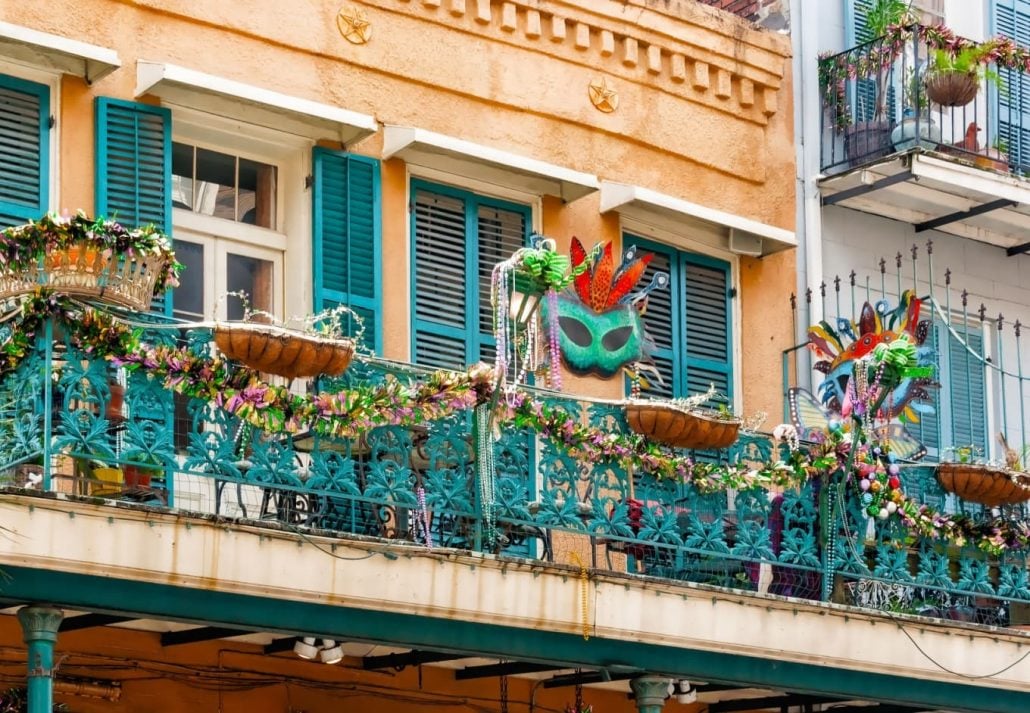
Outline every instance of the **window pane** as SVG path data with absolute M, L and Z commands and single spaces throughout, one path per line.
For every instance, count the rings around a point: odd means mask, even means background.
M 276 167 L 244 159 L 239 160 L 239 170 L 238 221 L 272 229 L 276 228 L 275 217 Z
M 271 313 L 273 308 L 273 265 L 270 261 L 228 253 L 227 258 L 227 274 L 226 284 L 229 292 L 247 294 L 250 302 L 250 309 Z M 231 320 L 238 320 L 244 318 L 244 307 L 241 299 L 231 297 L 227 302 L 227 317 Z
M 176 257 L 184 266 L 180 277 L 180 286 L 175 289 L 173 304 L 175 316 L 182 319 L 194 321 L 204 319 L 204 249 L 203 245 L 180 240 L 176 240 L 174 245 Z
M 193 165 L 194 147 L 179 143 L 173 143 L 172 154 L 172 197 L 173 207 L 193 210 Z
M 200 213 L 230 220 L 235 220 L 235 185 L 236 157 L 204 149 L 197 149 L 196 170 L 197 189 L 194 210 Z

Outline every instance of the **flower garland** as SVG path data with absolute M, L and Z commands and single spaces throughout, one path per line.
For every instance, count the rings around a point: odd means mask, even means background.
M 999 69 L 1008 69 L 1021 72 L 1030 72 L 1030 49 L 1021 47 L 1008 37 L 998 36 L 979 43 L 960 37 L 944 24 L 930 25 L 897 24 L 888 28 L 885 35 L 864 45 L 862 51 L 850 50 L 837 54 L 824 53 L 819 57 L 819 81 L 824 99 L 833 96 L 834 106 L 838 107 L 837 130 L 843 130 L 851 122 L 851 113 L 847 106 L 845 83 L 847 79 L 876 76 L 891 66 L 901 55 L 907 43 L 915 37 L 931 51 L 939 50 L 953 57 L 964 50 L 976 49 L 975 61 L 982 66 L 994 65 Z
M 293 434 L 307 429 L 333 438 L 353 438 L 381 426 L 413 426 L 450 417 L 491 402 L 494 391 L 493 368 L 480 364 L 463 373 L 437 371 L 410 385 L 388 376 L 386 383 L 306 396 L 294 394 L 284 387 L 265 383 L 257 372 L 216 357 L 195 354 L 182 347 L 148 345 L 141 340 L 141 332 L 122 325 L 106 313 L 39 290 L 22 305 L 20 320 L 0 344 L 0 379 L 11 374 L 34 347 L 34 340 L 49 317 L 66 329 L 73 345 L 87 353 L 145 373 L 175 392 L 211 402 L 263 431 Z M 508 399 L 498 401 L 496 419 L 538 433 L 582 463 L 616 463 L 631 472 L 689 483 L 703 493 L 760 488 L 771 490 L 802 487 L 811 478 L 842 478 L 845 486 L 854 487 L 868 514 L 898 516 L 912 535 L 945 540 L 960 546 L 970 542 L 991 554 L 1030 548 L 1030 524 L 1004 521 L 975 522 L 966 516 L 948 516 L 911 500 L 900 491 L 898 470 L 891 467 L 889 444 L 876 443 L 861 426 L 846 439 L 842 426 L 831 432 L 824 443 L 800 449 L 789 427 L 778 427 L 777 434 L 790 445 L 787 457 L 760 465 L 700 463 L 634 433 L 620 433 L 582 423 L 559 406 L 550 406 L 524 391 L 513 391 Z M 889 393 L 889 381 L 906 372 L 899 355 L 908 352 L 905 343 L 879 350 L 859 366 L 872 371 L 873 376 L 859 395 L 865 414 L 875 414 Z
M 155 285 L 155 295 L 178 284 L 178 275 L 183 266 L 176 261 L 169 238 L 152 226 L 129 229 L 114 221 L 103 218 L 91 219 L 80 212 L 70 218 L 47 214 L 38 220 L 0 230 L 0 270 L 17 273 L 36 268 L 47 255 L 83 244 L 96 249 L 101 260 L 110 260 L 113 256 L 154 255 L 164 257 Z

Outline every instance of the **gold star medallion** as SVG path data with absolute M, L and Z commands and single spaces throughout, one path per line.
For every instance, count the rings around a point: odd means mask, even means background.
M 342 36 L 348 41 L 354 44 L 366 44 L 372 38 L 372 25 L 358 8 L 342 8 L 337 15 L 337 25 Z
M 594 107 L 600 111 L 606 113 L 612 113 L 618 108 L 619 102 L 619 96 L 617 92 L 608 86 L 605 78 L 601 77 L 590 82 L 588 89 L 590 100 Z

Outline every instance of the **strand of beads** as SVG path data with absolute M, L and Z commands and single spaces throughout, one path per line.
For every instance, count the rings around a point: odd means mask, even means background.
M 423 531 L 424 541 L 428 549 L 433 549 L 433 543 L 430 524 L 430 518 L 426 502 L 425 491 L 420 484 L 416 489 L 416 494 L 418 510 L 418 519 Z
M 548 314 L 548 329 L 550 372 L 550 385 L 552 389 L 560 391 L 562 387 L 559 341 L 560 333 L 557 292 L 553 289 L 549 289 L 546 294 Z
M 509 327 L 509 281 L 510 269 L 506 263 L 500 263 L 494 267 L 492 273 L 491 296 L 492 306 L 494 310 L 494 333 L 496 344 L 495 379 L 502 384 L 508 370 Z
M 496 468 L 493 445 L 490 427 L 490 413 L 489 408 L 485 403 L 476 408 L 478 457 L 479 469 L 479 491 L 484 531 L 484 544 L 491 545 L 496 541 L 496 525 L 494 517 L 494 489 Z

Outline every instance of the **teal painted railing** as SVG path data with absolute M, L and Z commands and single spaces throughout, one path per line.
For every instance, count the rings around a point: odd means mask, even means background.
M 507 427 L 491 446 L 497 469 L 492 488 L 481 488 L 473 417 L 468 411 L 414 428 L 382 427 L 347 442 L 303 434 L 288 436 L 258 432 L 212 404 L 177 396 L 141 371 L 127 375 L 60 340 L 45 340 L 0 385 L 0 468 L 9 487 L 47 489 L 73 496 L 133 501 L 149 506 L 217 515 L 340 537 L 359 535 L 568 563 L 567 553 L 591 545 L 593 569 L 629 572 L 750 592 L 819 599 L 825 586 L 836 601 L 867 607 L 997 623 L 1008 623 L 1012 602 L 1030 602 L 1025 557 L 990 559 L 978 551 L 949 548 L 944 543 L 906 540 L 906 532 L 872 526 L 855 503 L 848 503 L 848 519 L 823 527 L 819 481 L 774 495 L 759 489 L 703 495 L 690 485 L 635 476 L 613 462 L 583 462 L 551 443 Z M 628 430 L 620 405 L 579 400 L 541 391 L 541 395 L 582 420 L 615 432 Z M 346 382 L 416 379 L 421 372 L 410 366 L 378 361 L 358 361 L 343 377 Z M 762 435 L 746 435 L 730 451 L 693 455 L 726 460 L 766 461 L 773 455 L 773 443 Z M 208 331 L 154 330 L 152 339 L 181 339 L 197 351 L 211 349 Z M 910 469 L 905 476 L 933 495 L 931 477 Z M 837 537 L 836 557 L 827 556 L 830 532 Z M 485 503 L 482 494 L 492 489 L 493 498 Z

